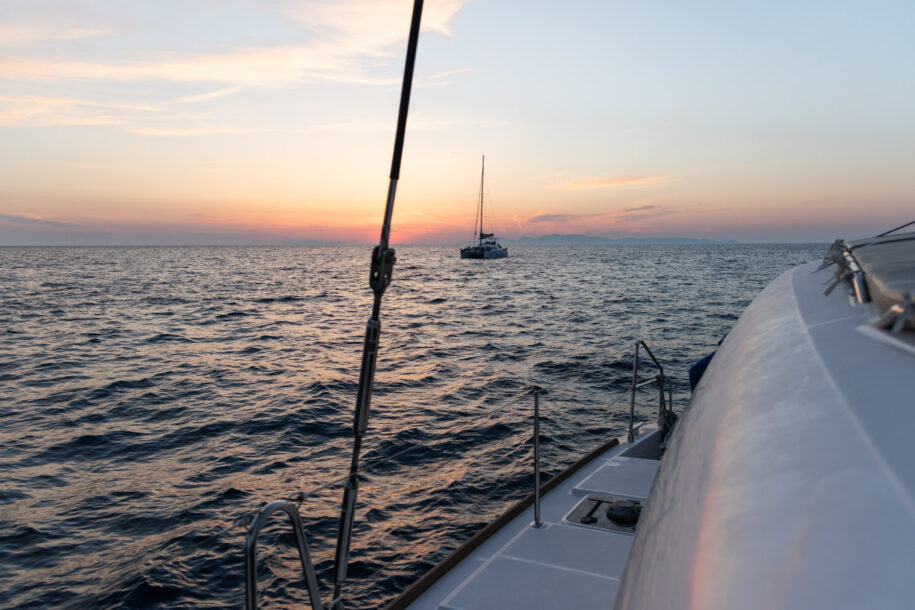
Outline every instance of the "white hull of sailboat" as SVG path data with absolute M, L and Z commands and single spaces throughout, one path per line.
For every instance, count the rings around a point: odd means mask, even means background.
M 462 248 L 460 252 L 462 259 L 485 259 L 506 258 L 508 255 L 508 250 L 504 248 L 492 249 L 487 250 L 477 247 L 470 247 L 466 248 Z

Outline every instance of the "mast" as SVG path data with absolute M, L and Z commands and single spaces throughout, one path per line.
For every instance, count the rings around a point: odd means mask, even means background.
M 485 163 L 485 155 L 482 156 L 481 175 L 481 180 L 479 202 L 479 225 L 478 242 L 482 245 L 483 223 L 483 193 L 484 185 Z

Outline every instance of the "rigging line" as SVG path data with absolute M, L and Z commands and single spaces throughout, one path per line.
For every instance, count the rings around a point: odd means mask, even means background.
M 473 246 L 477 240 L 478 233 L 477 228 L 479 213 L 478 215 L 479 198 L 477 193 L 475 191 L 474 196 L 474 211 L 475 209 L 474 223 L 471 234 L 470 239 L 469 246 Z
M 489 181 L 487 179 L 485 189 L 487 205 L 486 206 L 489 210 L 491 220 L 492 232 L 498 237 L 502 232 L 500 227 L 496 220 L 496 213 L 489 185 Z
M 915 220 L 911 221 L 880 234 L 876 237 L 881 237 L 886 236 L 908 226 L 915 224 Z
M 374 296 L 371 316 L 367 323 L 363 349 L 353 426 L 354 436 L 353 450 L 349 473 L 343 494 L 334 563 L 334 585 L 332 607 L 336 610 L 343 610 L 342 587 L 347 575 L 348 561 L 358 489 L 359 460 L 363 434 L 367 429 L 374 376 L 376 366 L 381 325 L 380 320 L 381 298 L 390 282 L 394 264 L 396 260 L 394 250 L 389 247 L 391 224 L 397 183 L 399 176 L 422 11 L 423 0 L 414 0 L 404 71 L 388 193 L 379 243 L 373 250 L 370 271 L 370 283 Z

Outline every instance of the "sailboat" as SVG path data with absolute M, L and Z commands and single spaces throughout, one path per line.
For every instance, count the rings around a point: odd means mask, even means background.
M 484 154 L 482 162 L 479 202 L 474 224 L 474 238 L 477 242 L 461 249 L 460 254 L 462 259 L 480 259 L 503 258 L 508 256 L 508 250 L 500 245 L 496 240 L 493 233 L 487 233 L 483 232 L 483 208 L 484 194 L 485 156 Z

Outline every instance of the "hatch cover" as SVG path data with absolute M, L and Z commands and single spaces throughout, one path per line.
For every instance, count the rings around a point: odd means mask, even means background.
M 587 494 L 573 509 L 566 517 L 565 522 L 630 534 L 635 532 L 638 520 L 641 514 L 643 505 L 642 501 L 627 497 L 603 494 Z

